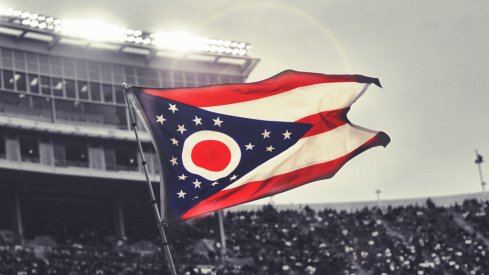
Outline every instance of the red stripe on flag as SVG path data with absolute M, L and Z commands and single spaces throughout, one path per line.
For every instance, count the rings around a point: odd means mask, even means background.
M 372 83 L 380 86 L 379 79 L 367 77 L 360 75 L 329 75 L 299 72 L 291 70 L 287 70 L 268 79 L 258 82 L 252 83 L 216 85 L 191 88 L 148 89 L 143 87 L 144 92 L 148 94 L 176 101 L 182 103 L 199 107 L 207 107 L 230 104 L 254 100 L 279 94 L 300 87 L 323 83 L 351 82 L 368 83 Z
M 388 136 L 382 132 L 379 133 L 353 151 L 337 159 L 327 162 L 310 166 L 287 173 L 272 177 L 262 181 L 251 182 L 235 188 L 221 191 L 207 199 L 204 200 L 181 216 L 181 219 L 187 219 L 218 210 L 273 195 L 292 189 L 308 183 L 314 181 L 331 178 L 344 164 L 357 155 L 370 148 L 377 146 L 386 146 L 390 140 Z
M 332 111 L 327 111 L 315 114 L 308 116 L 294 122 L 310 124 L 314 126 L 307 132 L 305 134 L 302 138 L 308 137 L 329 131 L 345 124 L 349 121 L 346 116 L 350 108 L 341 109 Z

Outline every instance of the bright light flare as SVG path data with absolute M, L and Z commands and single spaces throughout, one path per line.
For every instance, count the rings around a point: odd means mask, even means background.
M 66 36 L 101 42 L 131 43 L 173 51 L 182 52 L 205 52 L 215 54 L 219 54 L 239 56 L 247 56 L 252 46 L 248 43 L 216 39 L 206 38 L 193 35 L 189 33 L 181 31 L 171 31 L 154 33 L 150 33 L 135 29 L 128 29 L 96 19 L 60 19 L 14 9 L 2 7 L 0 5 L 0 16 L 12 18 L 14 23 L 41 30 L 59 33 Z
M 69 19 L 63 19 L 60 23 L 60 27 L 58 31 L 65 35 L 75 37 L 96 41 L 101 41 L 122 42 L 126 40 L 126 29 L 124 28 L 95 19 L 83 19 L 79 20 Z
M 200 50 L 205 46 L 205 39 L 182 31 L 169 31 L 167 32 L 160 32 L 153 34 L 153 45 L 159 48 L 165 49 L 182 52 L 187 52 L 191 51 Z

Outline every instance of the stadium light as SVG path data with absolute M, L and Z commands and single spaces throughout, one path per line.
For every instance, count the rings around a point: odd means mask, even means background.
M 182 31 L 171 31 L 169 32 L 159 32 L 152 35 L 152 44 L 159 48 L 183 52 L 202 50 L 205 45 L 204 38 L 198 37 Z
M 96 41 L 123 42 L 126 40 L 125 28 L 121 27 L 101 21 L 97 19 L 83 19 L 79 20 L 71 19 L 62 19 L 59 25 L 60 26 L 59 30 L 63 35 L 86 39 Z
M 123 27 L 112 24 L 96 19 L 61 19 L 9 8 L 0 7 L 0 17 L 5 17 L 8 23 L 18 24 L 45 32 L 54 32 L 65 36 L 101 42 L 125 43 L 134 44 L 146 47 L 151 47 L 179 52 L 203 52 L 226 55 L 237 56 L 247 56 L 252 47 L 251 45 L 243 42 L 207 38 L 193 35 L 185 32 L 174 31 L 153 33 Z

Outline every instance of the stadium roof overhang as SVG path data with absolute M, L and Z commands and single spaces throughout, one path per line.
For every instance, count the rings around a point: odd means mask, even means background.
M 84 21 L 76 22 L 15 10 L 0 7 L 0 34 L 12 37 L 16 40 L 33 40 L 45 44 L 47 51 L 51 51 L 60 45 L 71 45 L 86 49 L 105 50 L 120 54 L 129 54 L 143 56 L 146 64 L 159 57 L 164 57 L 182 60 L 199 61 L 208 63 L 238 66 L 242 75 L 248 76 L 260 60 L 249 56 L 252 45 L 242 42 L 210 39 L 177 32 L 153 33 L 130 29 L 125 29 L 102 23 Z M 90 28 L 95 29 L 94 33 L 90 33 Z

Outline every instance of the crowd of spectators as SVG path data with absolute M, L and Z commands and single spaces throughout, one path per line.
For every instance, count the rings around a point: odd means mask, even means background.
M 224 220 L 226 235 L 226 256 L 223 262 L 216 217 L 212 215 L 172 225 L 167 232 L 178 274 L 327 274 L 370 274 L 374 275 L 401 274 L 461 274 L 480 275 L 489 274 L 489 203 L 475 200 L 467 200 L 463 204 L 450 207 L 439 207 L 429 200 L 423 205 L 366 209 L 354 212 L 339 211 L 328 209 L 317 211 L 307 207 L 297 210 L 279 211 L 269 205 L 258 211 L 248 211 L 226 212 Z M 70 275 L 93 274 L 169 274 L 164 256 L 157 244 L 159 239 L 156 234 L 144 240 L 94 241 L 90 240 L 108 240 L 91 231 L 68 243 L 57 242 L 49 237 L 39 238 L 20 244 L 0 243 L 0 274 L 28 275 L 33 274 L 65 274 Z

